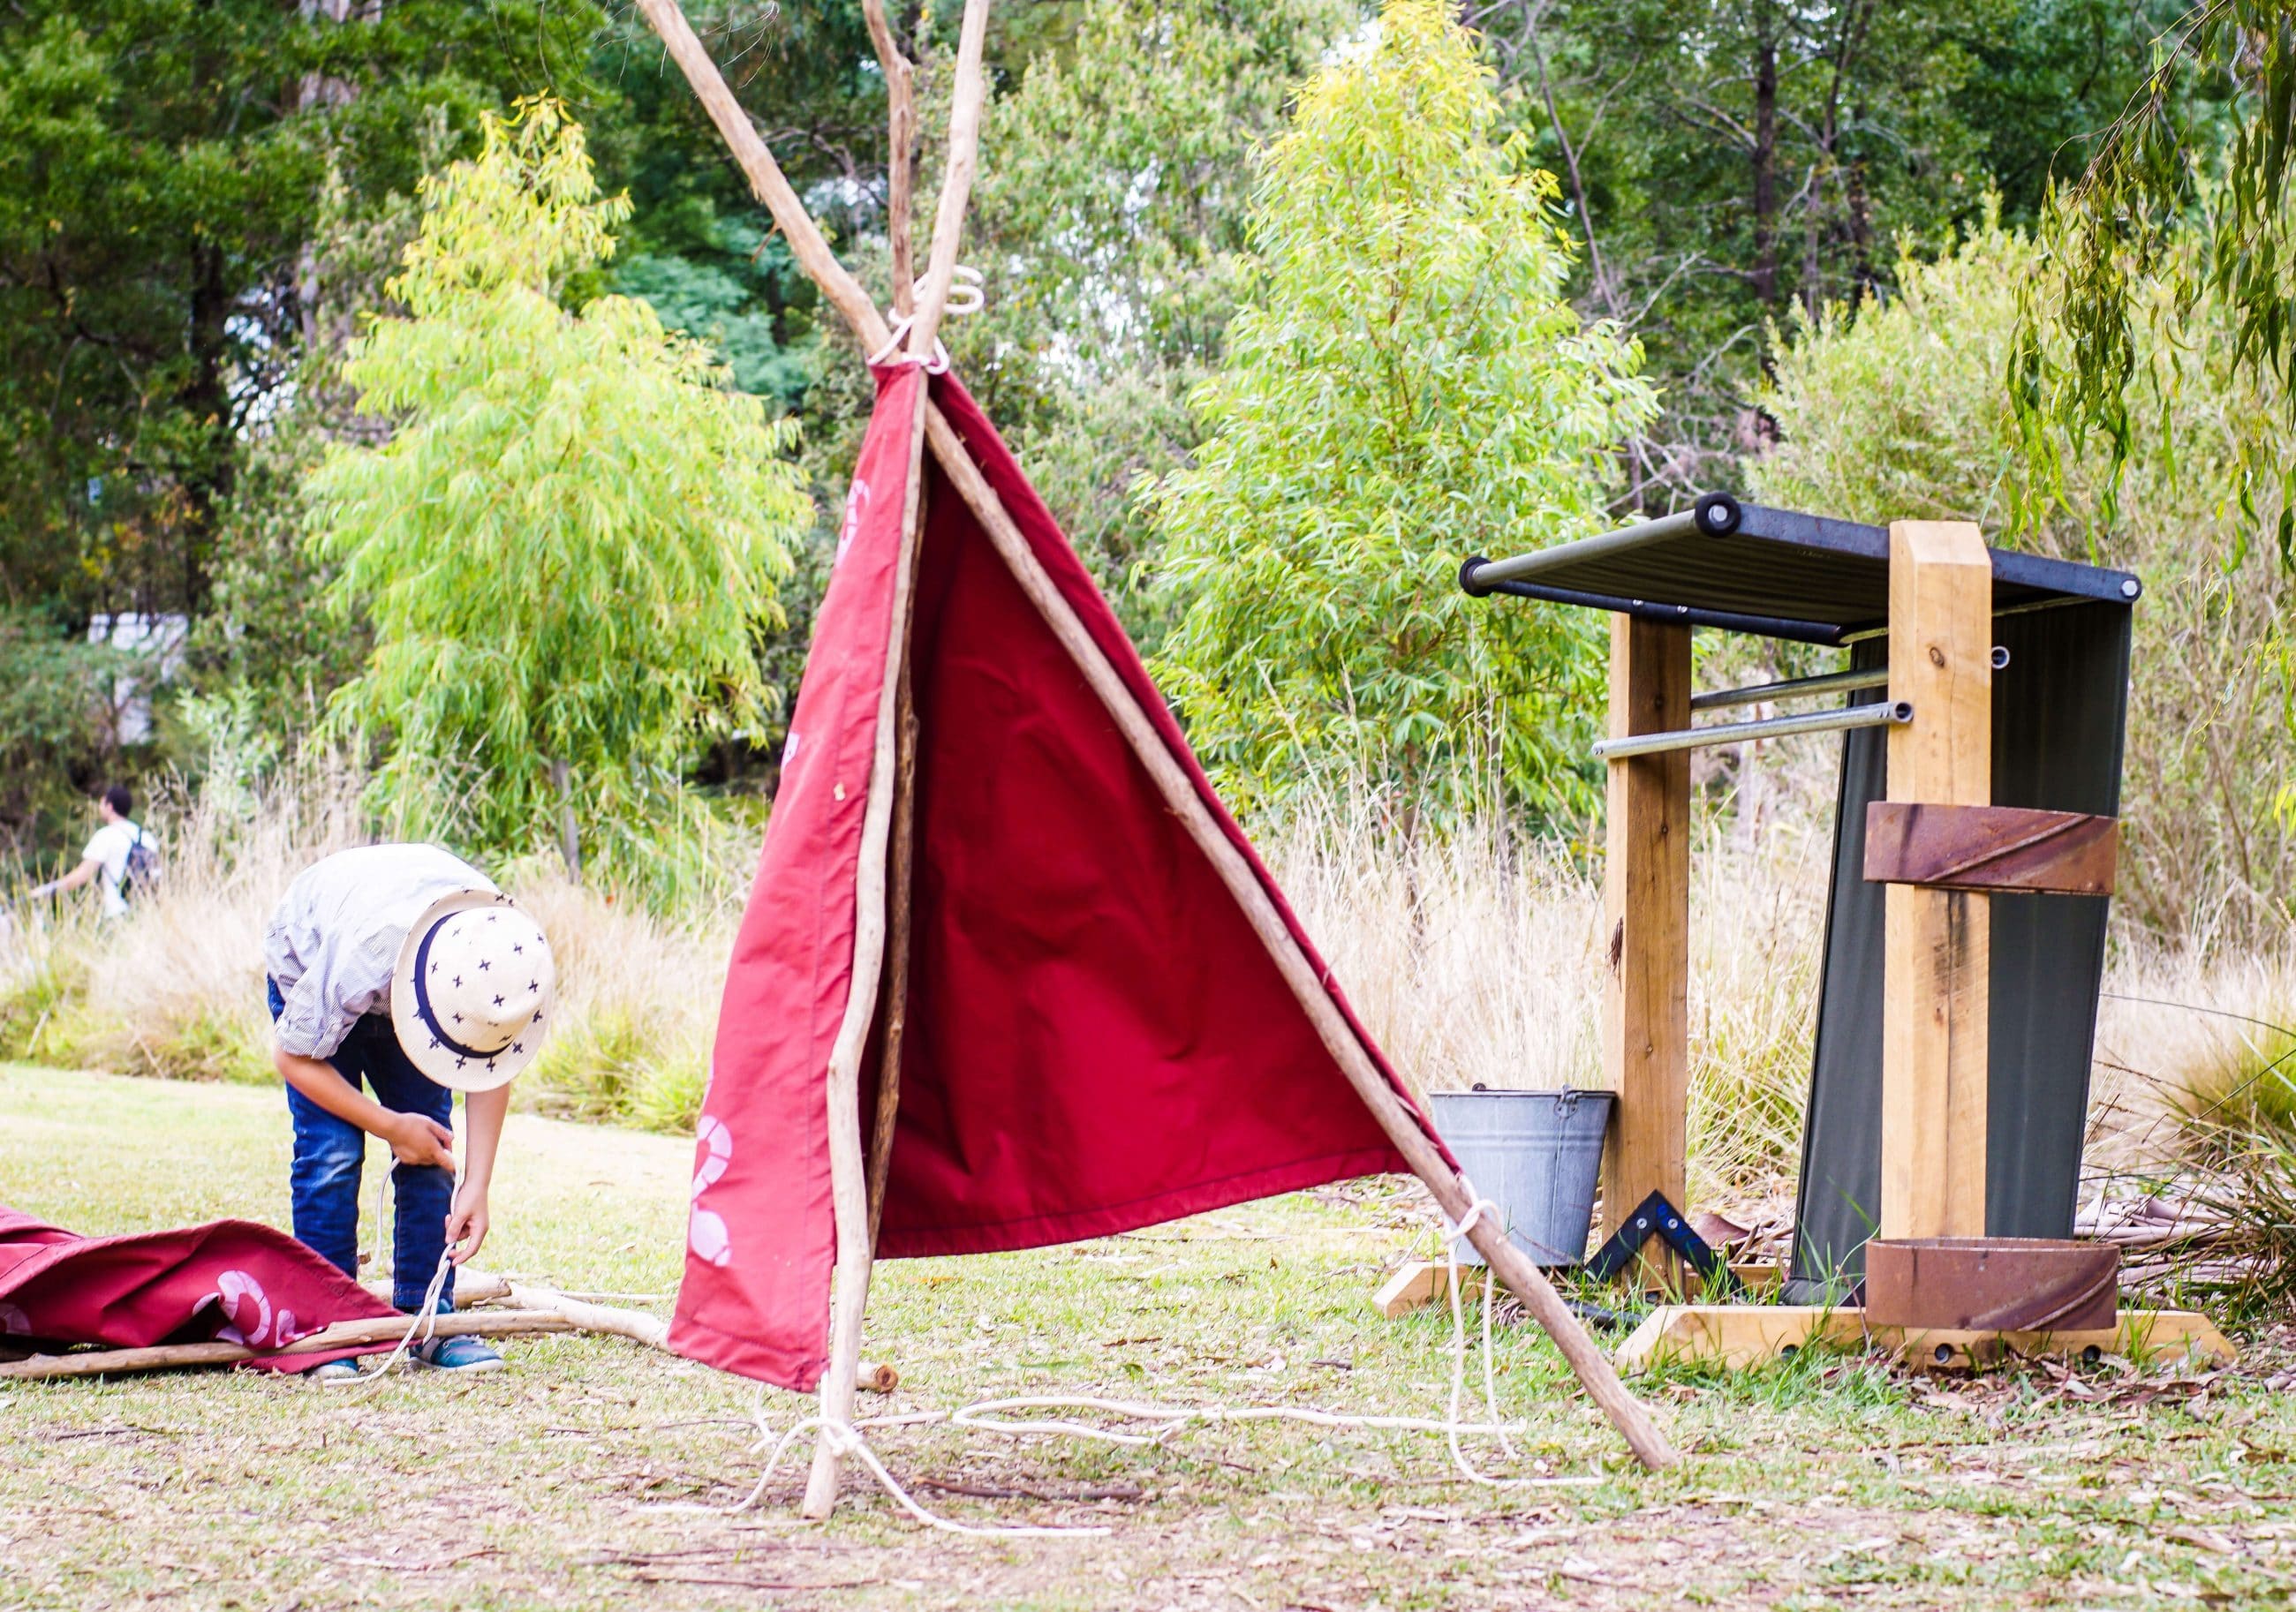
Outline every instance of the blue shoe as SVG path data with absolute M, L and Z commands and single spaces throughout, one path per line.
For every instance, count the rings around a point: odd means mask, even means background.
M 321 1385 L 347 1383 L 359 1380 L 364 1375 L 355 1360 L 342 1359 L 324 1363 L 304 1373 L 308 1381 Z
M 476 1336 L 456 1335 L 433 1338 L 413 1346 L 408 1358 L 430 1368 L 460 1372 L 482 1373 L 504 1369 L 505 1363 L 502 1356 Z

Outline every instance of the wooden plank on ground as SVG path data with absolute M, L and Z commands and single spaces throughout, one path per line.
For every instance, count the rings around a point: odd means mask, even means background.
M 1986 1235 L 1987 1065 L 1988 1025 L 1989 905 L 1985 895 L 1892 884 L 1886 889 L 1881 1202 L 1878 1235 L 1891 1238 Z M 1913 705 L 1913 721 L 1889 730 L 1887 796 L 1893 801 L 1982 806 L 1990 804 L 1991 562 L 1978 528 L 1969 523 L 1901 521 L 1890 527 L 1890 697 Z
M 1905 1363 L 1946 1367 L 1991 1363 L 2012 1356 L 2115 1354 L 2133 1359 L 2154 1359 L 2182 1354 L 2230 1364 L 2238 1352 L 2207 1316 L 2186 1311 L 2123 1310 L 2114 1328 L 2054 1332 L 1994 1332 L 1942 1329 L 1867 1328 L 1860 1308 L 1808 1305 L 1691 1305 L 1660 1306 L 1652 1312 L 1620 1347 L 1615 1358 L 1620 1371 L 1630 1373 L 1666 1363 L 1704 1364 L 1742 1369 L 1784 1358 L 1815 1342 L 1850 1349 L 1876 1346 L 1892 1350 Z

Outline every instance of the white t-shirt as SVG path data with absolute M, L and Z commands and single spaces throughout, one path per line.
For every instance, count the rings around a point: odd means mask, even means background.
M 124 819 L 101 827 L 91 839 L 83 852 L 83 861 L 95 861 L 102 865 L 97 880 L 105 916 L 124 916 L 128 911 L 122 891 L 128 855 L 142 833 L 138 824 Z

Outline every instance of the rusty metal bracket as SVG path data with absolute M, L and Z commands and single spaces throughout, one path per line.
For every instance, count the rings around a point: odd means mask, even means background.
M 1869 881 L 1997 894 L 2111 895 L 2115 885 L 2119 820 L 2111 817 L 2017 807 L 1874 800 L 1868 805 L 1863 877 Z
M 2051 1239 L 1988 1238 L 1875 1239 L 1866 1244 L 1866 1317 L 1870 1325 L 1909 1328 L 2033 1332 L 2095 1330 L 2113 1326 L 2117 1307 L 2120 1250 L 2114 1244 Z

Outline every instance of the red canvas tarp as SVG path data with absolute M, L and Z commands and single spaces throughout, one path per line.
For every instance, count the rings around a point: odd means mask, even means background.
M 1244 915 L 972 515 L 927 455 L 926 521 L 914 599 L 917 855 L 906 1040 L 879 1254 L 888 1256 L 996 1251 L 1101 1236 L 1283 1191 L 1405 1166 L 1332 1059 Z M 693 1358 L 792 1388 L 811 1388 L 824 1370 L 833 1236 L 824 1083 L 853 976 L 857 869 L 889 644 L 918 367 L 884 371 L 796 706 L 772 822 L 731 964 L 697 1150 L 689 1256 L 669 1341 Z M 1262 883 L 1320 976 L 1329 977 L 1271 880 L 1216 797 L 1108 605 L 998 438 L 962 387 L 946 375 L 931 381 L 938 403 L 1035 552 Z M 1380 1070 L 1401 1091 L 1333 985 L 1331 994 Z
M 55 1350 L 76 1344 L 127 1349 L 209 1339 L 242 1344 L 258 1350 L 279 1348 L 339 1322 L 393 1316 L 398 1312 L 311 1250 L 275 1228 L 238 1219 L 127 1236 L 83 1237 L 0 1205 L 0 1339 L 16 1349 Z M 364 1349 L 255 1359 L 250 1364 L 300 1371 Z

